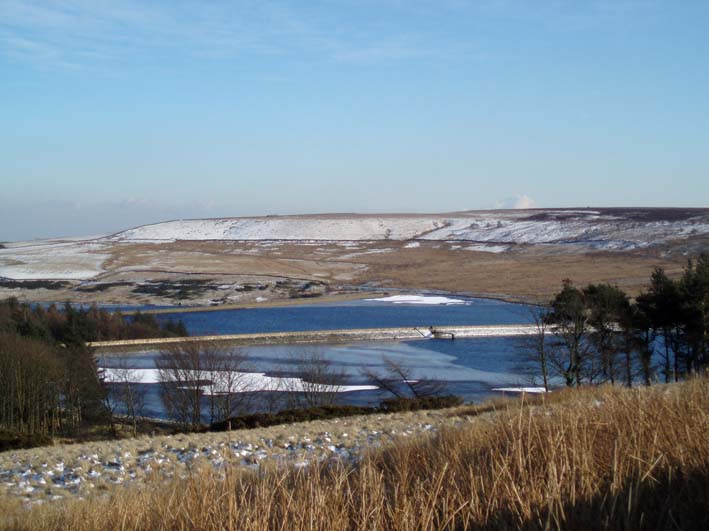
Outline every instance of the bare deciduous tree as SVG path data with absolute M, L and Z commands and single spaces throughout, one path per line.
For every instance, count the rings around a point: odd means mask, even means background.
M 309 349 L 290 358 L 295 367 L 298 378 L 283 378 L 280 382 L 281 389 L 286 391 L 293 400 L 290 405 L 296 405 L 300 407 L 310 407 L 331 406 L 336 404 L 342 386 L 345 380 L 344 372 L 333 367 L 332 362 L 325 357 L 322 352 L 316 349 Z
M 380 373 L 373 369 L 365 366 L 361 371 L 364 376 L 374 385 L 390 393 L 398 398 L 413 398 L 417 399 L 441 394 L 445 388 L 445 383 L 421 376 L 414 373 L 413 369 L 407 366 L 402 362 L 384 356 L 383 361 L 385 368 L 385 374 Z
M 549 308 L 541 306 L 530 307 L 529 313 L 531 321 L 535 328 L 532 334 L 520 337 L 519 344 L 525 354 L 523 371 L 528 372 L 533 384 L 536 384 L 540 378 L 545 391 L 549 391 L 550 368 L 550 364 L 549 360 L 551 347 L 550 342 L 551 331 L 549 321 Z
M 246 370 L 246 356 L 240 351 L 236 349 L 226 350 L 213 348 L 205 351 L 205 359 L 209 380 L 206 386 L 210 404 L 210 423 L 228 419 L 242 412 L 247 408 L 252 393 L 260 390 L 255 386 L 253 377 Z
M 106 385 L 107 405 L 113 415 L 118 408 L 123 409 L 127 418 L 131 424 L 134 437 L 137 436 L 137 430 L 138 420 L 142 418 L 145 401 L 146 390 L 141 386 L 142 376 L 138 370 L 130 367 L 128 361 L 124 358 L 119 358 L 115 367 L 108 369 L 110 376 Z
M 212 343 L 199 341 L 189 341 L 172 345 L 162 351 L 156 360 L 162 389 L 162 398 L 169 415 L 184 425 L 195 427 L 202 423 L 204 414 L 202 406 L 203 396 L 208 400 L 208 421 L 212 423 L 229 418 L 245 408 L 252 392 L 260 390 L 253 387 L 253 379 L 245 370 L 245 356 L 237 350 L 222 348 Z
M 212 348 L 210 344 L 194 341 L 173 344 L 161 351 L 155 362 L 158 370 L 161 387 L 161 394 L 166 410 L 170 416 L 186 427 L 196 427 L 202 423 L 202 414 L 201 401 L 203 392 L 202 385 L 209 380 L 209 374 L 204 356 L 205 352 Z

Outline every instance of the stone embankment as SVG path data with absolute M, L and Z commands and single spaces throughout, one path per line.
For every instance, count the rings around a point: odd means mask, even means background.
M 470 421 L 450 410 L 425 411 L 351 417 L 220 433 L 184 434 L 61 445 L 0 453 L 0 496 L 14 497 L 31 504 L 95 495 L 109 495 L 117 489 L 130 485 L 137 486 L 184 477 L 205 466 L 219 471 L 231 466 L 258 470 L 265 466 L 284 466 L 307 467 L 317 462 L 336 460 L 355 462 L 369 449 L 380 447 L 397 439 L 438 432 L 443 426 L 453 426 Z
M 258 333 L 224 335 L 195 336 L 176 338 L 164 338 L 92 342 L 88 344 L 99 352 L 122 352 L 140 350 L 156 346 L 164 346 L 186 342 L 203 342 L 218 343 L 224 345 L 292 344 L 297 343 L 337 343 L 355 341 L 373 341 L 392 340 L 443 339 L 527 335 L 535 334 L 536 329 L 533 325 L 486 325 L 482 326 L 456 326 L 381 328 L 326 330 Z

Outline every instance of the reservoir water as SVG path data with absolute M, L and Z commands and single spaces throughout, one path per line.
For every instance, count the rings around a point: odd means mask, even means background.
M 362 385 L 370 383 L 363 373 L 364 368 L 382 375 L 386 372 L 387 359 L 399 363 L 410 371 L 412 379 L 426 379 L 444 383 L 446 393 L 458 395 L 469 401 L 480 401 L 496 393 L 493 388 L 524 386 L 532 384 L 523 367 L 523 348 L 519 337 L 489 337 L 473 339 L 364 342 L 329 345 L 282 345 L 239 347 L 239 352 L 246 357 L 242 370 L 280 377 L 296 376 L 299 369 L 297 360 L 314 354 L 329 361 L 332 370 L 343 374 L 347 385 Z M 161 320 L 181 318 L 192 335 L 355 328 L 474 324 L 523 324 L 529 322 L 529 306 L 482 299 L 465 299 L 464 304 L 397 304 L 388 302 L 366 301 L 273 308 L 257 308 L 158 315 Z M 105 356 L 98 361 L 103 367 L 116 367 L 128 361 L 130 367 L 149 371 L 154 368 L 158 351 L 144 351 L 125 358 L 115 355 Z M 377 403 L 388 395 L 380 391 L 352 391 L 339 394 L 339 403 L 361 405 Z M 164 418 L 165 413 L 159 394 L 159 383 L 143 384 L 147 391 L 145 415 Z
M 426 304 L 425 300 L 438 300 L 429 298 L 414 299 L 425 303 L 401 303 L 372 300 L 361 300 L 348 302 L 279 307 L 253 308 L 158 314 L 158 320 L 182 319 L 191 335 L 208 335 L 270 332 L 361 328 L 406 327 L 438 325 L 478 325 L 525 324 L 530 322 L 529 306 L 488 299 L 455 297 L 463 303 L 453 304 Z

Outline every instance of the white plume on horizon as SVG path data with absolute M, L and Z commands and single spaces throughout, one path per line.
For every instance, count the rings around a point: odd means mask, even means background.
M 495 208 L 502 209 L 525 209 L 536 208 L 537 204 L 535 200 L 529 196 L 525 194 L 517 194 L 516 196 L 510 197 L 496 203 Z
M 522 209 L 535 208 L 536 204 L 535 200 L 525 194 L 516 196 L 514 203 L 512 207 L 514 209 Z

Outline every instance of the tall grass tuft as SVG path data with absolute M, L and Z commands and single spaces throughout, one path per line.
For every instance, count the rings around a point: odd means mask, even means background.
M 266 467 L 257 472 L 232 468 L 225 471 L 202 471 L 185 480 L 121 492 L 107 500 L 74 501 L 62 506 L 50 504 L 29 509 L 7 508 L 5 523 L 11 529 L 93 530 L 129 529 L 337 530 L 346 529 L 388 530 L 457 529 L 709 529 L 709 379 L 695 379 L 684 383 L 629 390 L 609 386 L 564 392 L 551 399 L 505 403 L 492 412 L 480 414 L 470 421 L 428 437 L 401 440 L 370 454 L 358 464 L 315 464 L 301 469 Z

